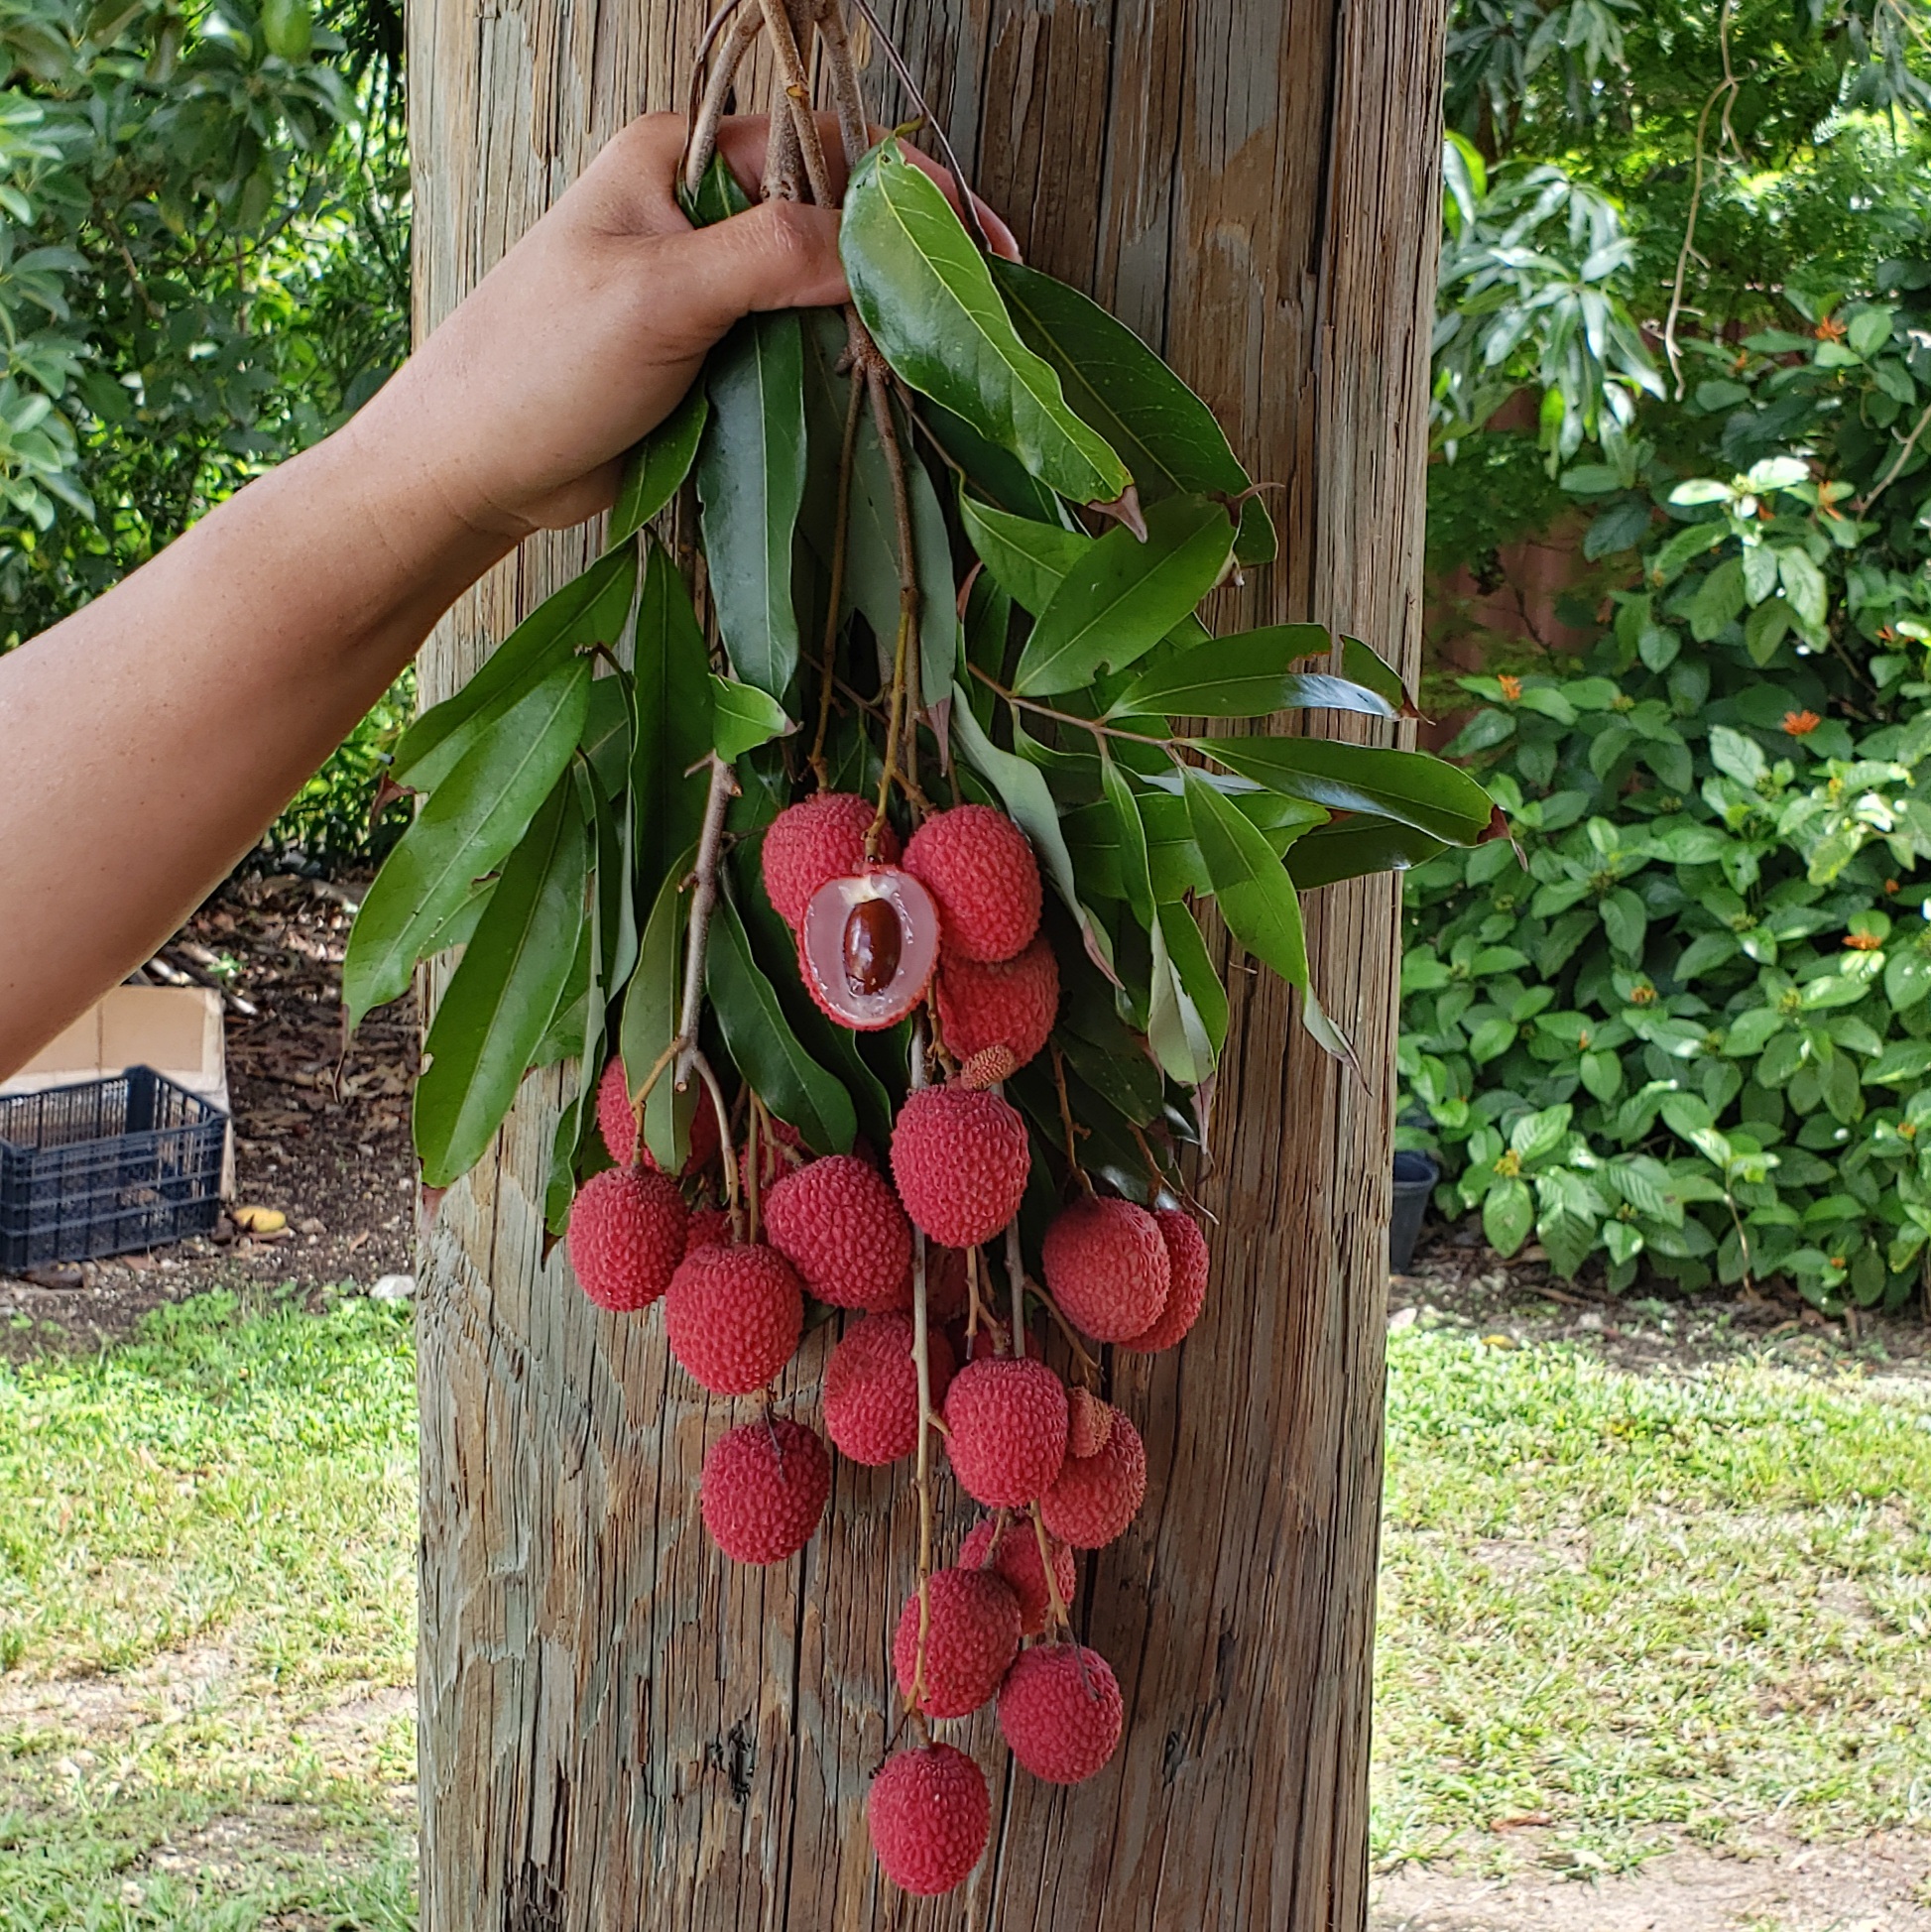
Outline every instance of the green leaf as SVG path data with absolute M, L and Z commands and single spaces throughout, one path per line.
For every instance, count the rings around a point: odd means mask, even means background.
M 1863 1073 L 1865 1084 L 1908 1085 L 1931 1073 L 1931 1040 L 1894 1040 Z
M 792 310 L 747 316 L 712 354 L 708 378 L 711 413 L 697 455 L 697 483 L 710 590 L 726 649 L 738 676 L 783 701 L 795 671 L 800 642 L 791 589 L 793 535 L 806 477 L 802 345 L 798 317 Z
M 1646 933 L 1648 914 L 1642 901 L 1628 888 L 1617 888 L 1602 899 L 1599 909 L 1605 931 L 1614 950 L 1628 959 L 1640 959 Z
M 844 1085 L 812 1058 L 793 1034 L 773 987 L 756 962 L 736 907 L 721 899 L 713 913 L 707 957 L 706 986 L 731 1057 L 752 1087 L 779 1118 L 796 1129 L 809 1147 L 820 1153 L 849 1151 L 856 1132 L 856 1115 Z
M 638 963 L 625 995 L 618 1043 L 633 1102 L 676 1034 L 679 1017 L 685 910 L 681 885 L 696 857 L 693 844 L 664 872 L 641 936 Z M 689 1126 L 700 1098 L 695 1080 L 679 1093 L 667 1069 L 655 1083 L 644 1106 L 644 1141 L 663 1172 L 679 1174 L 689 1154 Z
M 1310 984 L 1303 923 L 1293 882 L 1257 827 L 1190 766 L 1182 771 L 1190 821 L 1214 890 L 1216 903 L 1232 933 L 1245 947 L 1300 992 L 1303 1026 L 1325 1049 L 1354 1065 L 1352 1046 L 1326 1017 Z
M 1168 948 L 1167 929 L 1170 917 L 1187 926 L 1198 945 L 1198 931 L 1183 906 L 1162 906 L 1150 932 L 1151 960 L 1148 1040 L 1162 1071 L 1184 1086 L 1198 1087 L 1211 1077 L 1216 1063 L 1217 1048 L 1206 1018 L 1188 986 L 1181 966 L 1172 958 Z
M 1375 692 L 1398 714 L 1405 717 L 1419 717 L 1413 697 L 1397 670 L 1361 639 L 1345 635 L 1342 641 L 1342 671 L 1347 678 Z
M 1347 818 L 1312 827 L 1287 847 L 1286 866 L 1296 888 L 1304 892 L 1349 879 L 1423 865 L 1447 849 L 1445 842 L 1397 821 L 1367 818 Z
M 610 514 L 607 543 L 612 548 L 628 540 L 670 502 L 690 472 L 709 414 L 709 403 L 702 381 L 693 384 L 673 411 L 629 451 L 617 499 Z
M 1779 551 L 1778 563 L 1784 594 L 1801 623 L 1810 631 L 1820 631 L 1824 625 L 1828 606 L 1828 586 L 1821 570 L 1802 547 L 1793 545 Z
M 633 551 L 609 552 L 548 598 L 519 624 L 460 690 L 414 721 L 398 745 L 388 773 L 393 782 L 431 791 L 507 710 L 575 651 L 598 643 L 614 648 L 622 634 L 637 583 L 637 560 Z
M 1916 947 L 1896 951 L 1888 958 L 1884 971 L 1884 991 L 1893 1010 L 1902 1013 L 1922 1001 L 1931 990 L 1931 955 Z
M 693 226 L 702 227 L 714 224 L 749 209 L 752 204 L 721 153 L 714 153 L 694 196 L 685 193 L 680 180 L 678 189 L 679 205 Z
M 903 380 L 963 418 L 986 439 L 1015 455 L 1032 475 L 1072 503 L 1109 503 L 1122 498 L 1132 478 L 1118 456 L 1067 405 L 1056 372 L 1021 341 L 981 255 L 935 182 L 902 155 L 896 137 L 888 137 L 854 169 L 844 201 L 839 245 L 855 304 L 883 353 Z
M 1709 741 L 1711 757 L 1718 770 L 1745 786 L 1753 788 L 1768 771 L 1767 761 L 1760 747 L 1753 738 L 1729 726 L 1717 724 L 1711 727 Z
M 579 742 L 586 766 L 595 773 L 607 796 L 623 789 L 630 758 L 633 704 L 629 676 L 618 674 L 593 674 L 584 729 Z
M 1733 1021 L 1725 1037 L 1723 1052 L 1734 1058 L 1748 1058 L 1759 1053 L 1784 1026 L 1786 1018 L 1774 1008 L 1763 1007 L 1746 1010 Z
M 1094 548 L 1096 539 L 983 505 L 961 492 L 961 516 L 967 538 L 993 578 L 1020 607 L 1036 616 L 1044 610 L 1066 575 Z
M 1488 1190 L 1483 1203 L 1483 1224 L 1485 1236 L 1492 1248 L 1505 1259 L 1512 1256 L 1526 1239 L 1534 1220 L 1533 1200 L 1526 1182 L 1510 1175 L 1500 1180 Z
M 1215 761 L 1270 789 L 1341 811 L 1359 811 L 1400 822 L 1456 845 L 1475 844 L 1489 831 L 1497 810 L 1489 794 L 1467 774 L 1428 755 L 1311 739 L 1256 737 L 1210 737 L 1190 741 Z
M 1147 848 L 1146 828 L 1132 786 L 1113 759 L 1102 749 L 1101 768 L 1106 800 L 1112 812 L 1118 835 L 1119 865 L 1123 892 L 1136 918 L 1150 931 L 1156 924 L 1154 897 Z
M 1523 1163 L 1531 1163 L 1555 1151 L 1567 1137 L 1574 1109 L 1565 1102 L 1517 1119 L 1510 1130 L 1509 1146 Z
M 383 865 L 356 917 L 343 966 L 343 997 L 351 1029 L 374 1007 L 395 999 L 407 989 L 415 963 L 480 878 L 496 869 L 519 842 L 575 750 L 587 713 L 592 666 L 586 658 L 563 663 L 503 713 L 440 785 Z
M 1285 624 L 1220 638 L 1176 654 L 1142 673 L 1112 705 L 1108 715 L 1162 713 L 1170 716 L 1257 717 L 1291 708 L 1331 708 L 1389 718 L 1398 714 L 1384 696 L 1360 683 L 1323 673 L 1295 673 L 1287 665 L 1329 648 L 1330 639 L 1322 626 Z
M 1055 366 L 1068 404 L 1112 444 L 1130 468 L 1147 506 L 1175 494 L 1198 493 L 1235 498 L 1251 483 L 1209 408 L 1128 327 L 1077 291 L 1020 263 L 995 258 L 990 265 L 1008 308 L 1027 345 Z M 1247 564 L 1269 561 L 1277 547 L 1272 525 L 1257 497 L 1243 504 L 1235 554 Z
M 1169 498 L 1147 511 L 1145 540 L 1119 525 L 1095 542 L 1065 576 L 1038 618 L 1023 652 L 1016 675 L 1016 689 L 1030 696 L 1052 694 L 1086 686 L 1102 664 L 1120 669 L 1142 656 L 1190 614 L 1219 578 L 1230 558 L 1233 530 L 1222 505 L 1198 496 Z
M 984 438 L 965 420 L 928 398 L 918 413 L 921 423 L 974 488 L 1004 510 L 1037 521 L 1065 528 L 1068 515 L 1057 497 L 1027 472 L 1018 458 Z
M 712 680 L 708 656 L 686 588 L 670 554 L 652 540 L 638 606 L 632 690 L 635 709 L 629 786 L 642 888 L 648 894 L 673 858 L 695 844 L 702 821 L 707 785 L 706 773 L 695 770 L 712 750 Z
M 713 748 L 727 763 L 774 739 L 798 729 L 778 701 L 760 688 L 711 673 L 709 679 L 712 704 Z
M 1595 1099 L 1607 1105 L 1616 1099 L 1623 1087 L 1623 1071 L 1620 1059 L 1612 1050 L 1594 1049 L 1581 1054 L 1578 1063 L 1578 1073 L 1583 1085 Z
M 424 1043 L 426 1062 L 415 1095 L 414 1133 L 426 1186 L 445 1187 L 473 1166 L 487 1149 L 537 1053 L 565 987 L 582 926 L 588 848 L 572 785 L 558 782 L 507 862 L 489 905 L 442 998 Z
M 1026 834 L 1058 894 L 1079 923 L 1087 952 L 1110 980 L 1119 983 L 1109 939 L 1081 899 L 1056 802 L 1039 768 L 1027 760 L 997 748 L 980 726 L 964 691 L 955 686 L 950 726 L 962 757 L 999 795 L 1009 814 Z

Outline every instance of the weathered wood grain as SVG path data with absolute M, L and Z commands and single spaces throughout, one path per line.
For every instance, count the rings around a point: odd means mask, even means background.
M 597 1315 L 542 1247 L 540 1193 L 557 1085 L 534 1080 L 491 1161 L 447 1196 L 426 1239 L 419 1309 L 422 1418 L 422 1789 L 426 1932 L 852 1931 L 868 1926 L 1340 1932 L 1363 1924 L 1370 1663 L 1381 1463 L 1382 1353 L 1397 897 L 1386 882 L 1334 888 L 1310 902 L 1310 948 L 1324 1001 L 1357 1041 L 1368 1080 L 1353 1084 L 1301 1040 L 1283 990 L 1232 960 L 1234 1030 L 1216 1103 L 1218 1164 L 1201 1189 L 1219 1221 L 1209 1312 L 1176 1356 L 1115 1366 L 1115 1393 L 1147 1434 L 1152 1485 L 1143 1519 L 1082 1578 L 1081 1628 L 1120 1670 L 1131 1730 L 1110 1772 L 1070 1794 L 1010 1776 L 989 1718 L 955 1729 L 995 1776 L 995 1847 L 965 1895 L 916 1907 L 876 1878 L 862 1822 L 864 1788 L 887 1738 L 887 1635 L 911 1576 L 910 1510 L 893 1478 L 840 1468 L 829 1527 L 798 1563 L 769 1575 L 727 1567 L 706 1545 L 693 1506 L 702 1445 L 727 1422 L 665 1360 L 659 1323 Z M 1228 618 L 1319 618 L 1360 631 L 1414 666 L 1438 158 L 1439 0 L 896 0 L 885 11 L 982 191 L 1010 215 L 1032 261 L 1096 292 L 1174 360 L 1269 480 L 1286 557 L 1228 597 Z M 688 0 L 421 0 L 410 9 L 420 328 L 442 315 L 633 112 L 679 103 L 702 8 Z M 422 663 L 425 697 L 453 688 L 513 620 L 591 553 L 579 534 L 529 544 L 445 619 Z M 787 1380 L 809 1414 L 825 1342 L 818 1338 Z M 967 1518 L 947 1496 L 948 1550 Z M 901 107 L 874 73 L 882 119 Z

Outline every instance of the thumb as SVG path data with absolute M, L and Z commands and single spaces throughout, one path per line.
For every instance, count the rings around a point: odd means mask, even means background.
M 790 307 L 835 306 L 847 299 L 847 286 L 837 247 L 838 217 L 835 211 L 788 201 L 770 201 L 721 222 L 678 236 L 673 264 L 679 283 L 678 294 L 712 335 L 720 334 L 746 313 Z

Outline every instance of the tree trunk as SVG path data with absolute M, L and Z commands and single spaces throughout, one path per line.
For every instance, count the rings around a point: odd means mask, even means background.
M 994 1777 L 994 1843 L 965 1896 L 914 1906 L 876 1875 L 861 1810 L 891 1725 L 887 1637 L 914 1575 L 909 1483 L 841 1466 L 826 1528 L 799 1560 L 767 1573 L 730 1567 L 708 1546 L 694 1509 L 701 1452 L 728 1417 L 668 1365 L 659 1320 L 598 1315 L 543 1245 L 540 1197 L 557 1087 L 533 1080 L 493 1156 L 445 1198 L 425 1241 L 419 1317 L 422 1426 L 421 1775 L 424 1932 L 759 1927 L 841 1932 L 868 1925 L 1341 1932 L 1364 1924 L 1371 1654 L 1377 1549 L 1398 893 L 1388 878 L 1329 889 L 1308 902 L 1314 982 L 1361 1051 L 1359 1083 L 1302 1039 L 1281 985 L 1232 960 L 1233 1028 L 1214 1106 L 1217 1163 L 1200 1188 L 1218 1223 L 1208 1312 L 1181 1351 L 1115 1362 L 1113 1391 L 1147 1435 L 1150 1493 L 1139 1523 L 1084 1576 L 1075 1619 L 1121 1675 L 1130 1728 L 1110 1770 L 1070 1793 L 1011 1774 L 990 1716 L 949 1728 Z M 903 0 L 885 11 L 980 190 L 1009 216 L 1032 262 L 1090 290 L 1149 338 L 1212 403 L 1244 458 L 1272 481 L 1285 560 L 1229 595 L 1223 620 L 1317 618 L 1372 639 L 1413 671 L 1417 658 L 1426 362 L 1436 249 L 1441 0 Z M 630 114 L 681 103 L 703 7 L 690 0 L 422 0 L 410 10 L 420 327 L 433 325 Z M 424 697 L 446 693 L 512 622 L 593 551 L 582 535 L 530 543 L 447 618 L 423 656 Z M 786 1386 L 809 1391 L 821 1371 L 824 1337 L 808 1343 Z M 878 118 L 907 112 L 873 64 Z M 943 1485 L 949 1554 L 967 1517 Z

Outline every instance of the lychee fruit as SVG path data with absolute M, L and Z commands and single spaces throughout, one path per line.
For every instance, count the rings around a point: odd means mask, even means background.
M 1034 1775 L 1053 1783 L 1076 1784 L 1096 1774 L 1110 1759 L 1123 1733 L 1124 1703 L 1113 1671 L 1099 1652 L 1068 1641 L 1026 1650 L 1017 1658 L 1001 1690 L 997 1709 L 1001 1731 L 1019 1763 Z
M 812 894 L 799 928 L 799 969 L 808 994 L 828 1018 L 852 1030 L 880 1030 L 905 1018 L 923 998 L 938 959 L 941 925 L 938 910 L 924 887 L 906 872 L 882 866 L 829 878 Z
M 701 1248 L 728 1245 L 732 1238 L 730 1216 L 726 1210 L 715 1207 L 693 1209 L 689 1214 L 683 1254 L 688 1255 Z
M 707 1451 L 700 1480 L 700 1509 L 706 1529 L 723 1552 L 737 1562 L 762 1565 L 784 1561 L 802 1548 L 818 1526 L 828 1501 L 831 1479 L 830 1459 L 821 1440 L 811 1428 L 784 1418 L 763 1417 L 726 1432 Z
M 1069 1389 L 1069 1422 L 1068 1453 L 1071 1458 L 1086 1458 L 1097 1454 L 1106 1442 L 1116 1410 L 1083 1387 L 1075 1386 Z
M 917 1444 L 918 1408 L 916 1367 L 911 1352 L 913 1325 L 911 1316 L 896 1312 L 869 1315 L 849 1328 L 833 1350 L 825 1369 L 822 1409 L 827 1433 L 840 1453 L 861 1464 L 878 1468 L 913 1453 Z M 953 1354 L 942 1332 L 928 1331 L 927 1354 L 933 1405 L 940 1405 L 953 1374 Z
M 990 964 L 948 953 L 942 958 L 937 981 L 937 1001 L 944 1043 L 955 1057 L 965 1062 L 998 1045 L 1009 1047 L 1018 1066 L 1027 1063 L 1043 1048 L 1055 1021 L 1060 996 L 1056 959 L 1044 934 L 1038 934 L 1012 959 Z
M 963 1567 L 938 1570 L 927 1579 L 928 1616 L 918 1706 L 931 1719 L 964 1717 L 991 1700 L 1017 1653 L 1021 1638 L 1021 1611 L 1015 1592 L 993 1570 Z M 904 1609 L 894 1641 L 894 1664 L 901 1690 L 910 1698 L 918 1663 L 920 1599 L 915 1589 Z
M 1050 1616 L 1050 1597 L 1039 1552 L 1037 1530 L 1029 1519 L 1002 1526 L 993 1518 L 982 1519 L 966 1537 L 958 1559 L 960 1567 L 986 1567 L 1005 1581 L 1020 1605 L 1022 1636 L 1036 1637 L 1044 1631 Z M 1048 1537 L 1053 1579 L 1062 1608 L 1072 1606 L 1079 1578 L 1076 1560 L 1068 1545 Z
M 961 1485 L 975 1500 L 990 1507 L 1024 1507 L 1040 1498 L 1058 1475 L 1065 1455 L 1068 1426 L 1067 1395 L 1062 1382 L 1044 1363 L 1028 1358 L 994 1358 L 967 1364 L 953 1379 L 944 1406 L 949 1461 Z
M 652 1172 L 662 1171 L 643 1140 L 638 1121 L 630 1102 L 626 1071 L 620 1056 L 608 1062 L 598 1086 L 596 1105 L 600 1134 L 613 1159 L 621 1166 L 636 1162 Z M 715 1157 L 720 1144 L 716 1110 L 702 1094 L 691 1118 L 688 1152 L 683 1171 L 686 1175 L 700 1170 Z
M 1113 1411 L 1103 1444 L 1087 1457 L 1068 1456 L 1055 1481 L 1040 1500 L 1041 1516 L 1048 1530 L 1076 1549 L 1099 1549 L 1119 1537 L 1137 1514 L 1147 1492 L 1147 1457 L 1139 1429 L 1123 1414 Z
M 985 1851 L 990 1829 L 990 1796 L 984 1774 L 973 1759 L 951 1745 L 935 1744 L 902 1751 L 893 1755 L 874 1778 L 868 1800 L 868 1820 L 875 1850 L 884 1872 L 905 1891 L 925 1897 L 947 1892 L 965 1880 Z
M 671 1277 L 665 1300 L 665 1331 L 670 1350 L 693 1379 L 714 1393 L 739 1395 L 760 1390 L 782 1371 L 796 1349 L 802 1327 L 803 1303 L 798 1276 L 784 1258 L 762 1243 L 701 1248 L 684 1258 Z
M 793 1264 L 808 1290 L 821 1300 L 842 1307 L 877 1310 L 893 1307 L 911 1262 L 911 1229 L 890 1185 L 872 1166 L 852 1155 L 829 1155 L 805 1163 L 778 1182 L 763 1201 L 765 1238 Z
M 1131 1202 L 1120 1198 L 1085 1196 L 1060 1212 L 1048 1228 L 1040 1251 L 1045 1281 L 1065 1318 L 1086 1335 L 1104 1344 L 1121 1342 L 1147 1329 L 1161 1314 L 1169 1292 L 1170 1267 L 1166 1245 L 1152 1214 Z
M 1157 1352 L 1174 1346 L 1190 1332 L 1204 1303 L 1209 1268 L 1209 1250 L 1203 1234 L 1191 1216 L 1176 1208 L 1165 1207 L 1154 1210 L 1154 1218 L 1167 1250 L 1170 1267 L 1170 1286 L 1166 1304 L 1150 1326 L 1123 1344 L 1136 1352 Z
M 636 1311 L 664 1296 L 685 1249 L 687 1215 L 675 1182 L 635 1165 L 605 1169 L 584 1183 L 571 1206 L 567 1237 L 570 1262 L 581 1287 L 592 1302 L 609 1311 Z
M 891 1154 L 893 1174 L 901 1201 L 911 1220 L 933 1240 L 958 1250 L 976 1246 L 1004 1229 L 1020 1209 L 1029 1168 L 1029 1149 L 1025 1123 L 1012 1105 L 992 1092 L 971 1092 L 955 1085 L 919 1088 L 908 1095 L 895 1125 Z
M 1028 944 L 1037 928 L 1041 905 L 1040 875 L 1029 843 L 1015 821 L 990 806 L 968 803 L 932 815 L 918 828 L 905 848 L 904 867 L 926 887 L 938 905 L 943 944 L 948 953 L 972 961 L 991 962 L 1011 959 Z
M 876 816 L 874 802 L 852 793 L 820 792 L 783 810 L 766 831 L 762 846 L 762 871 L 768 897 L 781 917 L 795 930 L 800 924 L 811 897 L 827 880 L 841 875 L 858 874 L 867 870 L 866 839 Z M 901 846 L 890 824 L 881 827 L 878 858 L 889 865 L 898 859 Z

